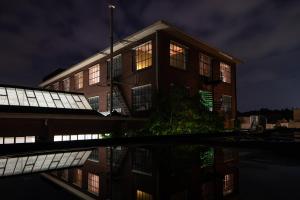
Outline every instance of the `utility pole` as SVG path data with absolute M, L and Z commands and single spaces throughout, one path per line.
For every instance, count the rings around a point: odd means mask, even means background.
M 112 0 L 110 0 L 109 3 L 108 7 L 110 11 L 110 117 L 112 117 L 113 109 L 113 44 L 114 40 L 113 35 L 113 12 L 115 8 L 115 7 L 113 4 Z M 110 149 L 110 200 L 114 199 L 113 198 L 113 146 L 111 146 Z

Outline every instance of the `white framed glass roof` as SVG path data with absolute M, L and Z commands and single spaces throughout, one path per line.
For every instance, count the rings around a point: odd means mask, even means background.
M 92 110 L 92 109 L 84 95 L 79 94 L 75 94 L 60 92 L 50 91 L 52 92 L 40 90 L 26 89 L 10 87 L 6 87 L 0 86 L 0 105 L 11 106 L 39 107 L 46 108 L 74 109 L 88 110 Z
M 51 170 L 63 169 L 69 167 L 80 166 L 84 164 L 90 155 L 92 151 L 90 150 L 85 150 L 81 151 L 72 151 L 60 153 L 48 153 L 36 155 L 27 156 L 11 157 L 0 157 L 0 177 L 4 176 L 8 176 L 40 172 Z

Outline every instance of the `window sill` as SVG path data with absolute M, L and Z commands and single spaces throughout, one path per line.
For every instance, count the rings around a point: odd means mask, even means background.
M 154 66 L 152 65 L 141 69 L 136 69 L 135 67 L 134 72 L 137 73 L 142 72 L 152 68 Z

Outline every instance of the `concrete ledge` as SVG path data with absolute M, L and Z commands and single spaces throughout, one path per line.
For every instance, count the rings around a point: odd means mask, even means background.
M 50 175 L 43 173 L 40 175 L 52 182 L 58 185 L 66 190 L 71 193 L 77 196 L 82 199 L 87 200 L 97 200 L 80 191 L 76 189 L 62 181 L 59 181 L 61 180 L 55 178 Z

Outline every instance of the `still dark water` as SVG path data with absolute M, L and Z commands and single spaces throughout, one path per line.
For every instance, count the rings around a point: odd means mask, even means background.
M 300 160 L 294 156 L 289 156 L 288 152 L 280 154 L 269 151 L 247 150 L 234 149 L 214 148 L 197 145 L 173 145 L 161 146 L 147 146 L 134 148 L 131 162 L 133 163 L 131 170 L 135 173 L 134 177 L 128 177 L 117 180 L 114 189 L 114 196 L 122 200 L 122 195 L 132 192 L 128 186 L 131 184 L 137 185 L 137 194 L 147 200 L 147 191 L 153 191 L 153 199 L 159 196 L 160 199 L 182 200 L 191 199 L 239 199 L 252 200 L 256 199 L 269 200 L 283 199 L 294 200 L 300 200 Z M 0 200 L 28 199 L 32 200 L 39 199 L 49 200 L 58 199 L 68 200 L 79 199 L 37 174 L 35 175 L 23 176 L 0 179 Z M 126 165 L 119 170 L 125 170 L 126 174 Z

